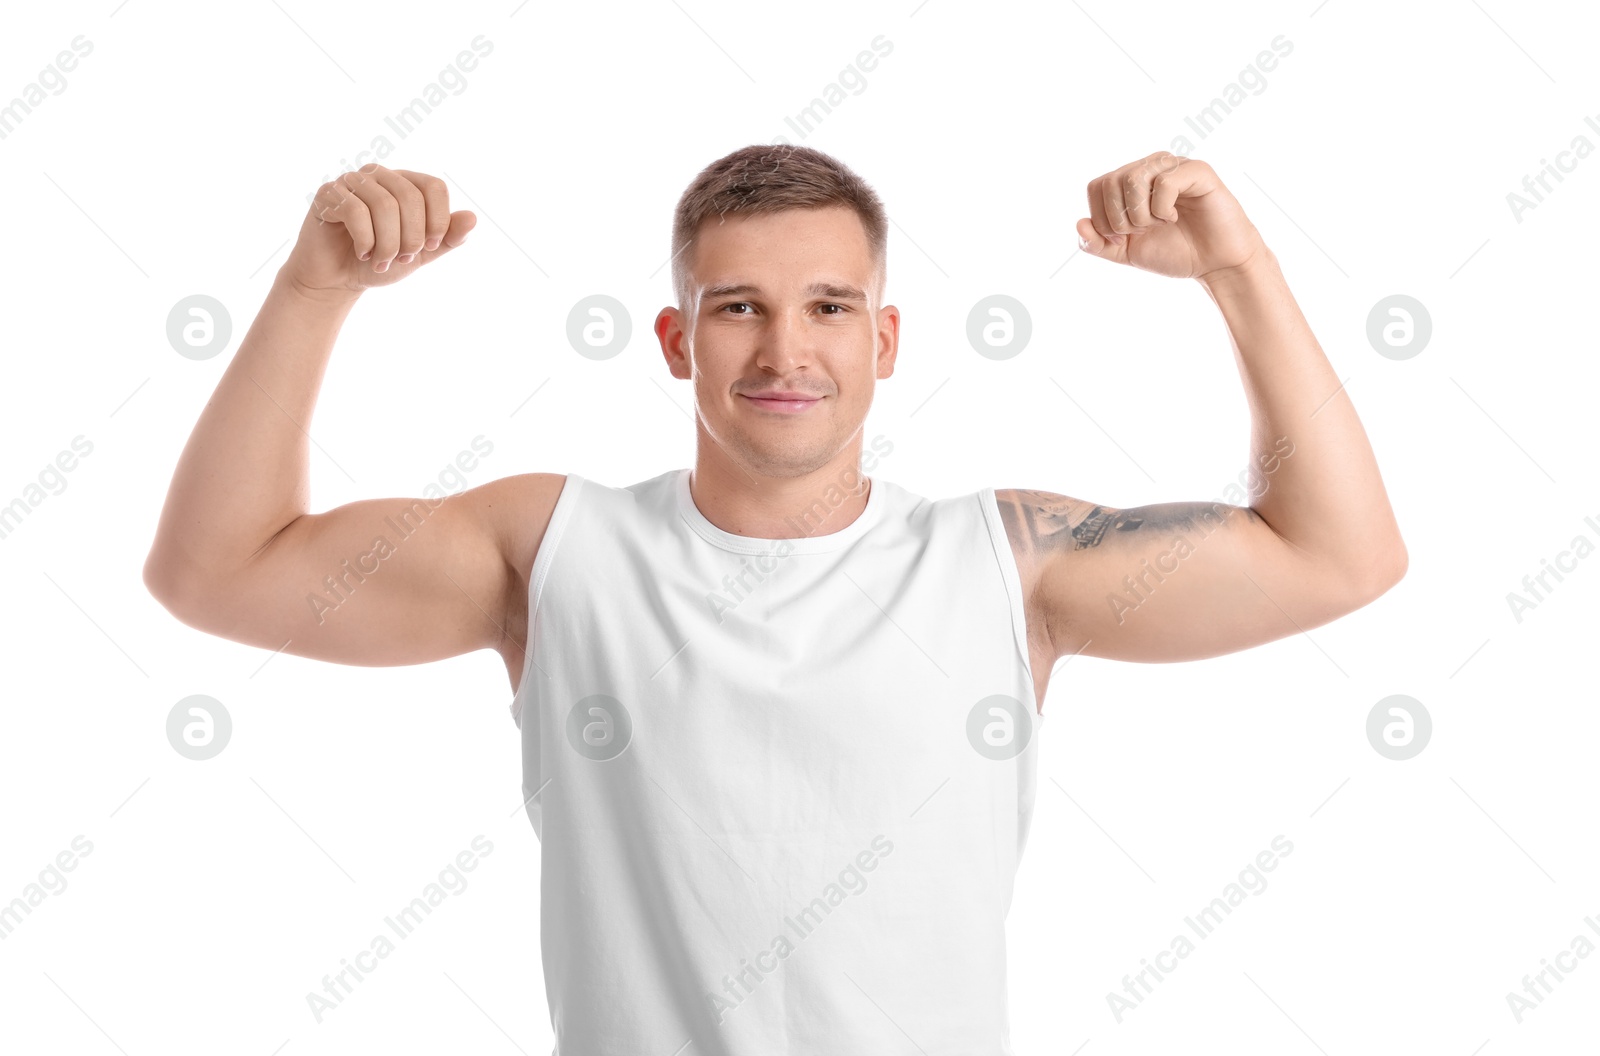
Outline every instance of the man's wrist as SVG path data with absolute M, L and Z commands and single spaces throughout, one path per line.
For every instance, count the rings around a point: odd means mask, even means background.
M 362 291 L 345 288 L 323 288 L 307 286 L 283 269 L 279 269 L 274 282 L 274 288 L 295 299 L 317 307 L 338 310 L 348 310 L 360 297 Z
M 1219 268 L 1196 276 L 1196 280 L 1214 297 L 1225 294 L 1229 291 L 1259 283 L 1263 279 L 1281 275 L 1276 257 L 1262 240 L 1250 255 L 1240 264 Z

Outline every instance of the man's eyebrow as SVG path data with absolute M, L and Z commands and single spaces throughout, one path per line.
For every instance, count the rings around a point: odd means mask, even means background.
M 818 281 L 807 286 L 803 292 L 809 295 L 827 297 L 840 300 L 866 301 L 866 295 L 861 289 L 848 283 L 828 282 Z M 762 291 L 759 286 L 747 283 L 718 283 L 705 288 L 702 295 L 703 300 L 729 296 L 759 295 Z

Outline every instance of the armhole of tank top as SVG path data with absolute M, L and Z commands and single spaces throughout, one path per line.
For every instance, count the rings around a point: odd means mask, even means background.
M 1010 601 L 1013 637 L 1032 697 L 1028 703 L 1033 712 L 1036 722 L 1042 721 L 1043 715 L 1039 708 L 1036 679 L 1033 671 L 1027 639 L 1026 614 L 1020 573 L 999 513 L 996 496 L 993 487 L 984 487 L 978 494 L 980 507 L 988 532 L 989 539 Z
M 513 717 L 520 729 L 520 709 L 516 706 L 523 698 L 527 687 L 535 646 L 535 635 L 543 588 L 560 542 L 586 480 L 579 475 L 568 473 L 530 570 L 528 589 L 528 620 L 526 630 L 524 663 L 517 693 L 513 701 Z

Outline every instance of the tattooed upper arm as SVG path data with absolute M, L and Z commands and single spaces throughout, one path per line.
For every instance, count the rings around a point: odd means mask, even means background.
M 1253 509 L 1220 503 L 1181 502 L 1122 509 L 1108 507 L 1049 492 L 1029 489 L 996 490 L 1001 516 L 1014 546 L 1030 557 L 1046 551 L 1083 550 L 1097 546 L 1124 533 L 1143 531 L 1145 536 L 1171 529 L 1190 532 L 1200 526 L 1220 524 L 1229 517 L 1243 516 L 1260 523 L 1261 519 Z
M 1008 489 L 996 492 L 1001 514 L 1014 547 L 1020 547 L 1028 557 L 1048 550 L 1080 550 L 1099 545 L 1108 533 L 1137 530 L 1145 521 L 1140 511 L 1109 508 L 1054 493 L 1029 489 Z
M 1082 650 L 1097 656 L 1156 661 L 1192 659 L 1248 647 L 1333 618 L 1318 594 L 1305 588 L 1309 569 L 1295 549 L 1273 531 L 1254 509 L 1217 502 L 1172 502 L 1120 509 L 1035 489 L 995 489 L 996 500 L 1028 598 L 1029 620 L 1039 621 L 1057 657 Z

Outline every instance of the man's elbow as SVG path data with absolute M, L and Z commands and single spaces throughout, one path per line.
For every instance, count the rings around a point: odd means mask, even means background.
M 142 581 L 148 593 L 165 607 L 168 603 L 168 599 L 174 594 L 176 587 L 172 573 L 172 563 L 164 558 L 157 547 L 152 547 L 145 560 L 142 570 Z
M 1347 573 L 1345 580 L 1350 599 L 1348 607 L 1352 611 L 1370 604 L 1386 593 L 1402 580 L 1408 568 L 1409 558 L 1405 544 L 1397 538 L 1392 545 L 1380 552 L 1368 555 L 1364 565 Z
M 143 566 L 142 579 L 147 592 L 170 614 L 181 622 L 192 627 L 200 627 L 207 609 L 204 599 L 212 595 L 183 564 L 158 546 L 152 548 Z

